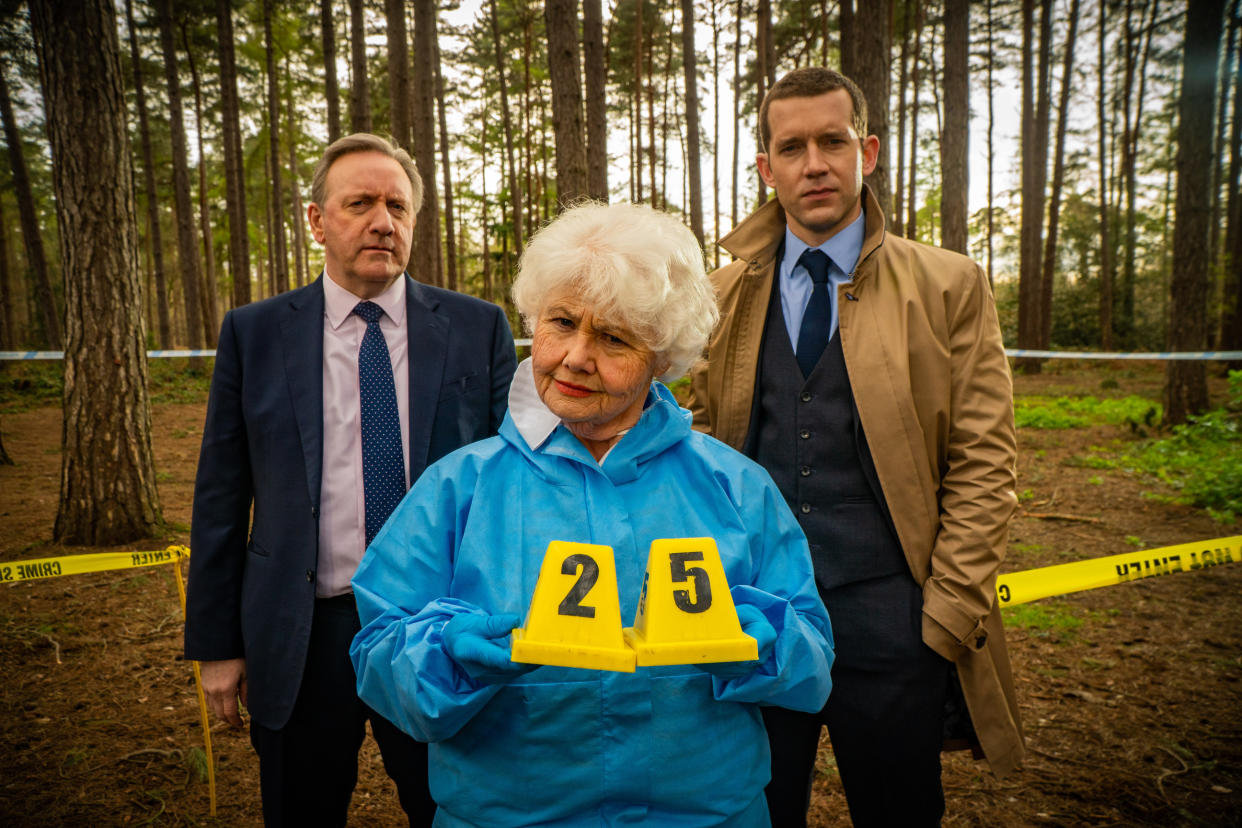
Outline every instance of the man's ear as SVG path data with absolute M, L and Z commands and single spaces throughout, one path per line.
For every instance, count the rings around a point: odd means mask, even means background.
M 317 243 L 323 244 L 324 240 L 323 221 L 323 217 L 322 212 L 318 204 L 311 202 L 307 208 L 307 217 L 313 237 Z
M 878 137 L 874 135 L 868 135 L 862 142 L 862 171 L 864 175 L 870 175 L 874 170 L 878 162 L 878 155 L 880 147 L 880 143 Z
M 758 153 L 756 156 L 756 165 L 762 179 L 768 187 L 775 188 L 775 180 L 771 170 L 767 153 Z

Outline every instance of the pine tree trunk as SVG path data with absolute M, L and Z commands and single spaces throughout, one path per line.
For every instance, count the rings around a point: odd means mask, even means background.
M 642 57 L 644 40 L 643 25 L 643 12 L 646 0 L 636 0 L 634 47 L 634 77 L 633 98 L 635 153 L 632 168 L 636 184 L 636 202 L 640 204 L 643 200 L 643 169 L 644 159 L 642 139 L 643 69 Z M 651 188 L 654 193 L 654 180 Z
M 162 525 L 151 443 L 141 285 L 137 263 L 137 226 L 132 181 L 128 168 L 129 149 L 114 4 L 109 0 L 31 0 L 29 7 L 44 86 L 47 129 L 52 155 L 67 309 L 63 409 L 64 413 L 60 502 L 54 529 L 55 540 L 66 544 L 113 545 L 148 537 Z
M 282 207 L 284 187 L 282 183 L 279 134 L 279 98 L 275 51 L 272 29 L 273 0 L 264 0 L 262 5 L 267 87 L 268 153 L 270 161 L 270 193 L 272 232 L 272 246 L 273 289 L 275 293 L 282 293 L 290 289 L 287 250 Z
M 1225 258 L 1221 328 L 1219 345 L 1222 350 L 1242 350 L 1242 191 L 1242 122 L 1242 72 L 1233 77 L 1233 98 L 1229 144 L 1229 174 L 1227 183 L 1228 201 L 1225 240 Z M 1242 360 L 1232 360 L 1227 367 L 1232 370 L 1242 370 Z
M 607 175 L 608 158 L 607 147 L 607 100 L 606 96 L 607 66 L 606 47 L 603 34 L 601 0 L 583 0 L 583 48 L 584 52 L 587 153 L 588 177 L 588 191 L 591 198 L 607 202 L 609 198 Z
M 699 101 L 697 87 L 697 59 L 695 40 L 694 0 L 681 0 L 683 62 L 685 83 L 686 138 L 687 172 L 689 183 L 689 209 L 692 229 L 701 248 L 704 243 L 704 229 L 701 186 Z
M 217 26 L 217 47 L 220 70 L 222 137 L 224 155 L 227 203 L 229 226 L 229 265 L 232 282 L 232 301 L 235 308 L 251 302 L 251 281 L 248 224 L 236 70 L 230 0 L 216 0 Z
M 770 0 L 756 0 L 756 50 L 757 70 L 756 74 L 757 88 L 754 106 L 757 112 L 760 108 L 770 86 L 769 79 L 775 72 L 771 64 L 774 57 L 774 49 L 771 44 L 772 34 Z M 758 206 L 768 201 L 766 182 L 756 174 L 758 182 Z
M 1099 190 L 1100 263 L 1098 315 L 1102 350 L 1111 351 L 1113 347 L 1113 290 L 1114 282 L 1113 243 L 1110 237 L 1110 210 L 1108 178 L 1108 135 L 1106 113 L 1106 58 L 1107 6 L 1101 2 L 1099 14 L 1098 47 L 1098 88 L 1097 99 Z
M 439 147 L 444 188 L 445 218 L 446 280 L 445 286 L 451 290 L 458 290 L 458 263 L 452 176 L 449 151 L 449 138 L 445 102 L 445 92 L 441 66 L 440 50 L 437 37 L 435 44 L 435 77 L 439 135 Z
M 893 233 L 899 236 L 904 235 L 905 175 L 905 159 L 907 108 L 907 95 L 909 84 L 910 36 L 912 28 L 910 0 L 901 0 L 902 16 L 903 25 L 899 61 L 899 76 L 896 108 L 898 120 L 896 134 L 896 151 L 894 205 L 889 218 L 889 225 Z
M 372 119 L 365 36 L 366 32 L 364 12 L 364 0 L 349 0 L 351 32 L 351 69 L 350 110 L 351 132 L 372 132 Z
M 887 215 L 892 203 L 888 152 L 889 140 L 888 129 L 891 62 L 891 0 L 868 0 L 859 4 L 855 19 L 856 74 L 852 76 L 859 86 L 869 104 L 869 132 L 879 139 L 880 150 L 875 168 L 865 179 L 880 204 L 881 211 Z
M 557 196 L 560 205 L 567 205 L 581 197 L 589 195 L 582 96 L 580 59 L 578 45 L 578 0 L 546 0 L 544 7 L 549 72 L 552 90 L 553 127 L 555 131 Z
M 43 339 L 52 350 L 62 348 L 61 319 L 51 285 L 42 239 L 20 136 L 14 116 L 7 81 L 7 69 L 0 61 L 0 111 L 13 179 L 28 267 L 34 280 L 33 291 L 43 332 Z
M 325 72 L 325 90 L 327 111 L 328 144 L 334 143 L 341 135 L 340 94 L 336 63 L 336 34 L 332 0 L 321 0 L 320 4 L 322 49 Z
M 1073 77 L 1074 57 L 1079 11 L 1079 0 L 1071 0 L 1068 22 L 1068 30 L 1063 60 L 1061 89 L 1059 97 L 1057 126 L 1053 155 L 1053 178 L 1050 195 L 1047 232 L 1043 254 L 1041 282 L 1042 289 L 1040 347 L 1045 349 L 1050 348 L 1053 293 L 1057 264 L 1057 247 L 1059 228 L 1061 193 L 1064 181 L 1064 149 L 1069 109 L 1069 95 Z
M 1023 0 L 1022 11 L 1023 46 L 1022 53 L 1022 187 L 1018 327 L 1018 347 L 1024 349 L 1039 349 L 1042 320 L 1042 292 L 1040 258 L 1042 250 L 1042 231 L 1046 178 L 1046 83 L 1047 51 L 1050 47 L 1051 0 L 1043 0 L 1038 45 L 1038 70 L 1036 66 L 1034 19 L 1034 0 Z M 1017 363 L 1027 373 L 1038 373 L 1042 364 L 1040 359 L 1022 358 Z
M 134 76 L 136 102 L 143 159 L 143 177 L 147 208 L 148 246 L 151 253 L 153 277 L 156 292 L 155 305 L 158 322 L 158 340 L 162 349 L 173 348 L 173 343 L 166 282 L 153 159 L 143 77 L 132 5 L 132 0 L 126 0 L 125 4 L 132 68 Z
M 189 182 L 187 145 L 178 66 L 172 27 L 172 0 L 157 0 L 156 7 L 168 92 L 171 142 L 176 213 L 178 255 L 186 317 L 186 342 L 191 349 L 202 349 L 204 340 L 203 332 L 202 299 L 199 288 L 202 279 L 197 244 Z
M 436 177 L 435 150 L 434 71 L 432 66 L 437 35 L 437 6 L 435 0 L 414 0 L 414 40 L 412 85 L 414 92 L 412 120 L 412 152 L 424 183 L 424 202 L 418 216 L 409 273 L 413 278 L 435 285 L 444 285 L 440 229 L 439 198 Z
M 504 147 L 506 159 L 506 170 L 509 186 L 510 207 L 514 248 L 519 259 L 524 249 L 522 215 L 523 192 L 520 186 L 515 162 L 512 121 L 506 77 L 505 57 L 501 45 L 497 6 L 497 0 L 490 0 L 489 4 L 494 48 L 500 89 L 502 126 L 504 135 Z
M 1201 351 L 1206 347 L 1209 273 L 1209 224 L 1211 213 L 1211 153 L 1201 151 L 1202 137 L 1213 135 L 1214 106 L 1224 0 L 1199 0 L 1188 5 L 1185 30 L 1183 79 L 1178 108 L 1177 186 L 1173 246 L 1173 271 L 1171 287 L 1171 320 L 1169 346 L 1172 351 Z M 1164 396 L 1166 423 L 1177 424 L 1185 422 L 1188 416 L 1205 412 L 1208 406 L 1205 364 L 1199 360 L 1168 360 Z
M 285 97 L 286 131 L 289 148 L 290 195 L 292 215 L 292 224 L 296 281 L 298 287 L 308 284 L 310 279 L 307 249 L 306 216 L 300 186 L 300 175 L 297 148 L 300 129 L 296 117 L 296 110 L 293 104 L 293 82 L 290 56 L 286 54 L 285 61 Z
M 0 198 L 0 349 L 9 350 L 16 349 L 19 340 L 14 325 L 15 321 L 13 296 L 11 284 L 12 270 L 10 266 L 8 240 L 8 228 L 3 211 L 3 200 Z
M 994 143 L 995 125 L 994 99 L 995 95 L 994 72 L 995 42 L 993 29 L 994 25 L 992 0 L 986 0 L 987 30 L 987 55 L 986 59 L 987 73 L 987 157 L 986 236 L 986 270 L 990 288 L 994 286 L 993 240 L 995 215 L 994 208 L 994 176 L 995 148 Z
M 910 239 L 918 239 L 917 212 L 918 148 L 922 53 L 923 7 L 922 0 L 913 0 L 914 10 L 914 27 L 915 31 L 911 72 L 911 123 L 909 139 L 910 158 L 908 168 L 908 176 L 906 206 L 905 236 Z
M 198 157 L 199 199 L 199 217 L 204 259 L 202 300 L 201 304 L 206 346 L 215 349 L 219 322 L 216 304 L 218 294 L 211 218 L 207 195 L 206 155 L 204 151 L 203 135 L 205 127 L 203 115 L 201 82 L 190 44 L 185 22 L 181 23 L 182 39 L 191 73 L 195 107 L 195 116 Z
M 944 15 L 945 38 L 944 43 L 945 60 L 943 74 L 945 127 L 940 147 L 942 173 L 941 244 L 944 248 L 966 254 L 968 238 L 967 222 L 969 187 L 968 155 L 970 110 L 969 103 L 969 0 L 945 0 Z
M 711 0 L 712 54 L 711 68 L 712 76 L 713 112 L 712 155 L 713 176 L 712 191 L 714 224 L 713 241 L 721 239 L 720 178 L 719 162 L 720 130 L 720 58 L 719 51 L 720 27 L 718 17 L 718 0 Z M 711 258 L 716 268 L 720 267 L 721 248 L 714 242 L 711 246 Z
M 387 63 L 391 133 L 398 145 L 407 150 L 411 148 L 411 106 L 410 61 L 404 0 L 385 0 L 386 31 L 388 56 Z

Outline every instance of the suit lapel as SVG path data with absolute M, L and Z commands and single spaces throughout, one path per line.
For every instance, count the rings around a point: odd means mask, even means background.
M 290 295 L 287 310 L 280 324 L 285 370 L 304 459 L 310 501 L 318 509 L 321 486 L 323 446 L 323 338 L 324 297 L 321 275 L 318 280 Z
M 409 393 L 409 471 L 411 481 L 415 481 L 427 465 L 430 439 L 445 366 L 448 331 L 447 322 L 436 312 L 438 302 L 428 290 L 406 275 L 406 287 Z

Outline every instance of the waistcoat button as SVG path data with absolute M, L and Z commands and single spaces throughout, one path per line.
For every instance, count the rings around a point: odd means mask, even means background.
M 799 430 L 799 437 L 802 439 L 809 439 L 810 435 L 809 429 L 803 429 Z
M 811 512 L 811 505 L 807 503 L 804 503 L 800 505 L 800 510 L 803 514 L 807 514 Z
M 800 398 L 802 402 L 806 403 L 812 401 L 813 395 L 808 391 L 804 391 L 800 394 Z
M 806 477 L 811 475 L 812 469 L 808 466 L 804 465 L 799 468 L 800 476 Z

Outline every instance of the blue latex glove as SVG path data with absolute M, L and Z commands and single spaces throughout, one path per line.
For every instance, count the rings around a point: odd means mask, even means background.
M 743 632 L 756 639 L 758 646 L 758 659 L 753 661 L 717 662 L 696 665 L 702 670 L 721 680 L 737 679 L 750 674 L 768 659 L 777 638 L 777 631 L 758 607 L 747 604 L 737 604 L 736 609 Z
M 521 623 L 519 616 L 512 614 L 487 615 L 476 613 L 464 613 L 455 616 L 444 625 L 442 636 L 445 651 L 467 677 L 476 684 L 504 684 L 536 668 L 539 665 L 511 662 L 510 657 L 510 645 L 503 640 Z

